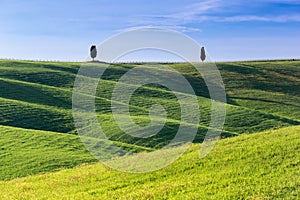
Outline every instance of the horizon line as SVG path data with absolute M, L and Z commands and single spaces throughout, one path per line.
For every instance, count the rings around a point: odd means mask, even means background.
M 100 61 L 96 60 L 95 63 L 99 63 L 116 64 L 162 64 L 170 64 L 175 63 L 173 64 L 182 63 L 189 63 L 191 62 L 184 61 L 123 61 L 107 63 L 108 62 Z M 276 59 L 256 59 L 250 60 L 252 59 L 246 60 L 233 60 L 215 61 L 211 61 L 209 62 L 218 63 L 222 63 L 241 62 L 266 62 L 285 61 L 300 61 L 300 58 L 280 58 Z M 24 59 L 6 58 L 0 58 L 0 61 L 16 61 L 43 62 L 47 63 L 48 62 L 67 63 L 88 63 L 93 61 L 71 61 L 73 60 L 67 61 L 62 60 L 34 59 Z M 196 62 L 192 62 L 193 63 L 197 63 L 197 60 Z

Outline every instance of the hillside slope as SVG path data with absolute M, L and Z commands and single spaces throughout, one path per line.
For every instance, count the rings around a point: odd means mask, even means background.
M 143 174 L 134 174 L 119 172 L 108 168 L 100 164 L 85 165 L 56 172 L 8 181 L 0 183 L 0 199 L 299 199 L 300 169 L 300 126 L 296 126 L 272 131 L 268 131 L 251 135 L 247 134 L 233 138 L 220 140 L 210 154 L 203 159 L 198 158 L 200 145 L 195 144 L 178 160 L 167 168 L 155 172 Z
M 255 132 L 269 129 L 274 127 L 300 125 L 300 99 L 299 95 L 300 79 L 300 61 L 290 62 L 286 61 L 270 63 L 266 62 L 228 63 L 217 63 L 224 81 L 228 98 L 227 117 L 224 129 L 225 133 L 238 134 L 246 132 Z M 3 89 L 0 93 L 0 124 L 9 126 L 66 133 L 76 134 L 72 116 L 72 89 L 77 72 L 81 63 L 50 63 L 22 61 L 0 61 L 0 85 Z M 148 116 L 149 108 L 155 103 L 163 105 L 168 112 L 168 118 L 175 120 L 180 120 L 180 108 L 174 94 L 167 89 L 151 85 L 137 89 L 131 100 L 131 116 Z M 106 70 L 99 85 L 97 93 L 96 108 L 101 123 L 101 115 L 111 114 L 111 104 L 110 100 L 113 89 L 120 77 L 131 69 L 141 65 L 131 64 L 124 64 L 120 65 L 114 64 Z M 210 120 L 210 98 L 206 86 L 201 76 L 195 72 L 191 65 L 182 63 L 183 64 L 169 64 L 169 66 L 179 71 L 190 82 L 198 97 L 201 110 L 201 126 L 207 127 Z M 116 132 L 107 134 L 114 135 L 124 134 L 120 130 L 113 128 Z M 139 123 L 146 124 L 150 121 L 145 119 Z M 176 129 L 177 123 L 171 125 L 171 129 Z M 199 137 L 196 141 L 200 143 L 203 138 Z M 130 141 L 126 137 L 123 142 Z M 242 119 L 238 124 L 236 119 Z M 117 136 L 112 138 L 121 138 Z
M 17 128 L 4 126 L 0 126 L 0 180 L 5 180 L 32 175 L 39 173 L 53 171 L 63 168 L 69 168 L 84 163 L 96 162 L 96 160 L 86 149 L 78 136 L 54 132 Z M 115 142 L 115 145 L 125 148 L 130 152 L 150 151 L 152 149 L 146 149 L 146 148 L 119 142 Z
M 4 180 L 31 175 L 38 173 L 56 170 L 62 167 L 72 167 L 82 163 L 95 161 L 85 149 L 76 133 L 72 115 L 72 89 L 76 75 L 81 63 L 67 63 L 19 61 L 10 61 L 0 60 L 0 161 L 0 180 Z M 217 63 L 226 87 L 227 99 L 227 113 L 226 120 L 222 134 L 222 138 L 235 136 L 245 133 L 252 133 L 282 127 L 300 125 L 300 61 L 279 61 L 277 62 L 249 62 Z M 115 122 L 111 113 L 111 95 L 114 87 L 121 76 L 140 64 L 114 64 L 107 69 L 104 74 L 97 90 L 96 105 L 97 114 L 102 127 L 107 136 L 119 146 L 131 152 L 150 151 L 160 148 L 169 143 L 176 132 L 180 123 L 180 109 L 174 93 L 166 88 L 153 85 L 147 85 L 138 89 L 134 94 L 130 102 L 131 117 L 137 124 L 144 125 L 149 123 L 149 108 L 154 104 L 159 104 L 164 106 L 168 113 L 167 123 L 157 135 L 147 139 L 134 138 L 124 133 Z M 199 101 L 201 120 L 197 125 L 199 129 L 194 142 L 201 143 L 209 125 L 211 110 L 211 101 L 203 79 L 190 64 L 183 63 L 165 64 L 175 69 L 185 76 L 194 89 Z M 98 67 L 104 67 L 101 63 Z

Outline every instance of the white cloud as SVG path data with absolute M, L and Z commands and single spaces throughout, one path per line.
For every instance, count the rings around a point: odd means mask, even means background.
M 145 26 L 135 26 L 124 29 L 117 30 L 116 32 L 131 31 L 139 29 L 155 28 L 159 29 L 163 29 L 176 30 L 180 32 L 200 32 L 203 30 L 196 28 L 195 28 L 184 26 L 171 25 L 169 26 L 156 26 L 149 25 Z
M 184 25 L 193 21 L 197 18 L 198 21 L 201 17 L 203 22 L 209 18 L 205 16 L 199 16 L 199 15 L 208 13 L 219 8 L 221 4 L 220 5 L 221 0 L 207 0 L 200 2 L 188 5 L 188 6 L 181 8 L 175 12 L 168 14 L 163 15 L 141 16 L 141 18 L 132 20 L 130 23 L 129 28 L 121 31 L 132 30 L 139 28 L 162 28 L 176 30 L 182 32 L 201 32 L 202 30 L 198 28 Z
M 275 22 L 279 22 L 277 23 L 284 22 L 292 21 L 295 22 L 300 22 L 300 15 L 288 15 L 270 16 L 266 16 L 248 15 L 244 15 L 239 16 L 234 16 L 215 19 L 215 21 L 224 22 L 237 22 L 252 21 L 256 21 Z
M 208 0 L 204 1 L 187 6 L 182 10 L 178 12 L 164 16 L 165 18 L 169 18 L 174 20 L 183 21 L 188 21 L 192 20 L 197 16 L 201 15 L 202 14 L 206 14 L 212 11 L 217 9 L 217 8 L 221 7 L 221 1 L 219 0 Z
M 300 4 L 300 1 L 298 0 L 263 0 L 265 2 L 276 3 L 280 3 L 295 4 Z
M 172 13 L 160 15 L 142 16 L 137 19 L 133 19 L 129 25 L 129 26 L 134 28 L 138 27 L 156 27 L 177 30 L 181 32 L 200 32 L 201 30 L 197 28 L 197 24 L 208 21 L 221 23 L 224 22 L 248 22 L 252 21 L 271 22 L 281 23 L 288 22 L 300 22 L 300 14 L 296 13 L 292 13 L 288 15 L 284 14 L 274 14 L 270 15 L 263 13 L 248 14 L 243 15 L 241 11 L 247 7 L 245 1 L 239 0 L 226 1 L 224 0 L 205 0 L 200 2 L 191 4 L 173 11 Z M 279 3 L 300 4 L 300 0 L 253 0 L 249 5 L 253 4 L 274 3 Z M 235 14 L 235 9 L 239 10 Z M 226 12 L 229 10 L 231 12 Z

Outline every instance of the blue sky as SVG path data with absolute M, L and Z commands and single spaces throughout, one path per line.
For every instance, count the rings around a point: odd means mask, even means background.
M 140 27 L 157 27 L 177 30 L 189 36 L 205 46 L 212 59 L 216 61 L 264 59 L 291 58 L 300 58 L 300 0 L 255 0 L 251 1 L 239 0 L 165 0 L 87 0 L 83 1 L 69 0 L 26 0 L 0 0 L 0 58 L 76 61 L 84 61 L 88 54 L 89 46 L 93 44 L 99 44 L 112 35 Z

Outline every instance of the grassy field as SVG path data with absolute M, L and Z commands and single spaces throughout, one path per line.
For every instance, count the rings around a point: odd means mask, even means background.
M 246 132 L 255 132 L 277 127 L 287 126 L 300 124 L 300 115 L 299 78 L 300 61 L 288 62 L 257 62 L 235 63 L 217 63 L 225 83 L 228 98 L 226 122 L 224 128 L 224 133 L 239 134 Z M 5 90 L 1 90 L 0 97 L 1 104 L 0 109 L 0 115 L 1 125 L 66 133 L 76 134 L 73 122 L 71 108 L 72 88 L 80 63 L 52 63 L 0 61 L 0 86 Z M 173 94 L 169 90 L 149 85 L 138 90 L 132 98 L 131 102 L 132 106 L 131 115 L 140 117 L 148 115 L 148 109 L 154 102 L 163 105 L 168 112 L 168 119 L 175 120 L 180 120 L 179 106 Z M 96 108 L 100 119 L 103 114 L 105 119 L 111 117 L 110 99 L 113 88 L 120 77 L 135 65 L 124 64 L 111 66 L 105 72 L 97 92 Z M 203 80 L 189 64 L 169 64 L 186 77 L 194 88 L 199 100 L 199 105 L 201 109 L 201 121 L 199 125 L 207 127 L 210 120 L 210 101 L 207 89 Z M 122 132 L 116 128 L 109 127 L 115 131 L 111 133 L 118 141 Z M 150 122 L 145 118 L 145 122 L 139 120 L 141 124 Z M 173 128 L 179 124 L 175 124 L 168 126 Z M 124 142 L 128 142 L 129 138 L 125 138 Z M 202 142 L 200 137 L 196 142 Z M 237 119 L 243 119 L 237 123 Z
M 300 182 L 300 143 L 300 126 L 296 126 L 272 131 L 268 131 L 251 135 L 247 134 L 233 138 L 221 140 L 207 157 L 200 159 L 199 154 L 200 144 L 195 144 L 177 161 L 165 169 L 145 174 L 134 174 L 115 171 L 108 168 L 102 164 L 83 165 L 72 169 L 67 169 L 56 172 L 16 179 L 0 183 L 0 199 L 299 199 L 300 190 L 299 186 Z
M 1 179 L 10 179 L 18 177 L 21 177 L 38 173 L 45 171 L 52 171 L 58 168 L 75 166 L 81 163 L 88 162 L 94 162 L 95 160 L 86 150 L 78 137 L 73 135 L 50 132 L 25 129 L 10 127 L 0 126 L 0 148 L 1 152 L 0 157 L 1 162 L 0 167 L 1 168 L 0 175 Z
M 216 63 L 220 71 L 226 88 L 227 100 L 226 105 L 227 111 L 226 120 L 222 133 L 222 138 L 231 137 L 222 141 L 210 156 L 203 160 L 191 157 L 196 155 L 200 145 L 209 126 L 211 111 L 211 102 L 208 90 L 203 79 L 189 63 L 164 64 L 180 72 L 191 84 L 198 98 L 201 115 L 200 124 L 190 124 L 199 128 L 194 142 L 195 144 L 187 154 L 168 169 L 140 176 L 120 173 L 106 168 L 100 164 L 86 166 L 55 173 L 21 179 L 16 178 L 69 168 L 85 163 L 95 163 L 94 159 L 85 148 L 77 135 L 72 114 L 72 87 L 81 63 L 65 63 L 0 60 L 0 174 L 2 198 L 39 198 L 37 191 L 42 191 L 42 187 L 53 187 L 53 198 L 61 192 L 65 197 L 77 194 L 76 198 L 91 196 L 111 197 L 145 198 L 158 197 L 160 193 L 166 193 L 165 199 L 176 194 L 176 198 L 199 198 L 203 194 L 208 198 L 235 199 L 239 195 L 255 199 L 292 197 L 296 199 L 298 183 L 288 176 L 300 176 L 296 173 L 299 167 L 299 144 L 300 106 L 300 61 L 277 61 Z M 154 104 L 161 104 L 167 111 L 167 120 L 163 129 L 156 135 L 146 139 L 129 136 L 122 131 L 113 119 L 110 100 L 114 87 L 122 75 L 141 64 L 113 64 L 105 72 L 98 86 L 95 104 L 99 122 L 108 138 L 118 146 L 131 152 L 154 151 L 169 143 L 176 133 L 180 123 L 180 108 L 174 93 L 167 88 L 152 84 L 141 87 L 135 92 L 130 101 L 130 115 L 137 124 L 146 125 L 150 122 L 148 109 Z M 281 163 L 272 156 L 271 150 L 277 151 L 284 150 L 280 155 Z M 104 176 L 93 177 L 97 171 L 106 172 Z M 213 172 L 221 171 L 216 177 L 209 173 L 209 166 Z M 127 183 L 120 182 L 124 176 L 131 180 Z M 13 184 L 19 185 L 21 189 L 17 191 L 19 187 L 12 189 Z M 180 174 L 183 179 L 176 181 L 176 177 Z M 277 171 L 272 170 L 274 162 L 278 163 L 274 167 Z M 105 189 L 94 188 L 96 184 Z M 227 161 L 232 164 L 232 169 L 226 163 Z M 44 185 L 40 182 L 49 178 Z M 228 195 L 220 190 L 229 191 Z M 189 169 L 189 162 L 194 167 Z M 47 198 L 46 188 L 43 193 Z M 161 71 L 167 76 L 169 72 Z M 79 183 L 86 185 L 80 188 Z M 224 175 L 224 183 L 220 178 Z M 253 165 L 253 171 L 248 167 Z M 51 177 L 56 181 L 50 182 Z M 98 67 L 105 67 L 100 63 Z M 110 185 L 106 181 L 115 183 Z M 60 191 L 57 186 L 63 187 Z M 262 131 L 268 132 L 255 134 Z M 38 184 L 43 185 L 39 189 Z M 139 185 L 135 189 L 134 184 Z M 197 185 L 189 189 L 193 184 Z M 116 182 L 112 181 L 115 176 Z M 262 153 L 264 147 L 266 152 Z M 233 157 L 228 152 L 233 153 Z M 204 171 L 199 170 L 203 167 Z

